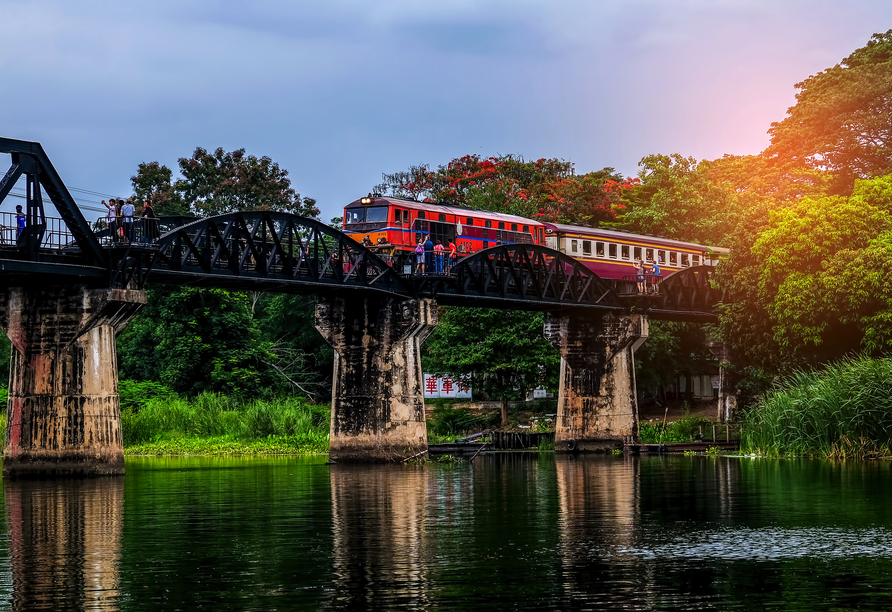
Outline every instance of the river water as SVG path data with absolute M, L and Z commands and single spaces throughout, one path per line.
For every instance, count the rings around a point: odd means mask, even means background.
M 263 459 L 128 459 L 126 477 L 89 480 L 3 482 L 5 527 L 0 538 L 0 608 L 18 610 L 882 610 L 892 609 L 892 477 L 889 462 L 833 464 L 827 462 L 705 457 L 573 457 L 516 453 L 478 457 L 473 463 L 408 466 L 327 466 L 322 456 Z

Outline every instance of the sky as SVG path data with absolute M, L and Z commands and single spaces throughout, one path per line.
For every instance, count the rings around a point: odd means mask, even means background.
M 439 0 L 314 1 L 206 0 L 135 2 L 80 0 L 4 0 L 0 25 L 0 136 L 40 142 L 89 219 L 100 216 L 100 195 L 130 196 L 130 179 L 141 162 L 157 161 L 172 168 L 198 148 L 246 149 L 249 154 L 270 157 L 286 170 L 300 195 L 316 198 L 326 221 L 381 181 L 381 175 L 422 163 L 436 166 L 466 154 L 561 158 L 573 162 L 578 174 L 608 167 L 635 176 L 642 156 L 675 152 L 701 159 L 757 153 L 768 145 L 767 129 L 795 103 L 796 83 L 833 65 L 867 42 L 873 33 L 892 29 L 892 2 L 884 0 Z M 7 198 L 0 210 L 12 210 L 21 200 Z M 0 154 L 0 173 L 5 172 L 10 157 Z

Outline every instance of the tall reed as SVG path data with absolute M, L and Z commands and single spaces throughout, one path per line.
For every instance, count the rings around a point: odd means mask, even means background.
M 743 417 L 741 425 L 741 447 L 743 451 L 775 456 L 788 455 L 821 456 L 829 458 L 862 458 L 892 454 L 892 359 L 873 359 L 860 356 L 843 360 L 819 371 L 798 371 L 788 377 Z
M 329 408 L 306 404 L 301 398 L 284 398 L 276 400 L 253 400 L 243 403 L 230 397 L 211 393 L 204 393 L 190 400 L 173 395 L 150 398 L 139 407 L 129 407 L 122 410 L 122 427 L 125 446 L 161 440 L 188 437 L 222 437 L 247 441 L 276 436 L 282 436 L 319 444 L 327 444 L 329 429 Z

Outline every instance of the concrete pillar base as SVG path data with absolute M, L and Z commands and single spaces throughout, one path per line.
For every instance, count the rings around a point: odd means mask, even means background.
M 0 294 L 0 320 L 13 346 L 12 351 L 3 470 L 4 476 L 73 476 L 122 474 L 124 469 L 115 343 L 115 336 L 147 301 L 143 291 L 112 289 L 90 290 L 80 285 L 37 288 L 11 288 Z
M 424 409 L 420 346 L 437 324 L 437 309 L 434 300 L 399 300 L 389 297 L 359 296 L 353 299 L 339 297 L 320 298 L 316 312 L 316 327 L 335 351 L 329 458 L 337 462 L 374 462 L 395 461 L 414 456 L 427 450 L 427 435 Z
M 546 315 L 545 335 L 561 355 L 560 386 L 556 427 L 555 448 L 557 452 L 605 452 L 621 447 L 625 439 L 637 437 L 638 421 L 634 374 L 634 351 L 648 336 L 648 319 L 642 315 L 620 315 L 573 311 L 567 313 Z

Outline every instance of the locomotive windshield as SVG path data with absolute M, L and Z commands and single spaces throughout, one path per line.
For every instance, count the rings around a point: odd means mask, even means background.
M 372 207 L 368 208 L 355 208 L 345 209 L 345 224 L 384 222 L 387 221 L 387 207 Z

